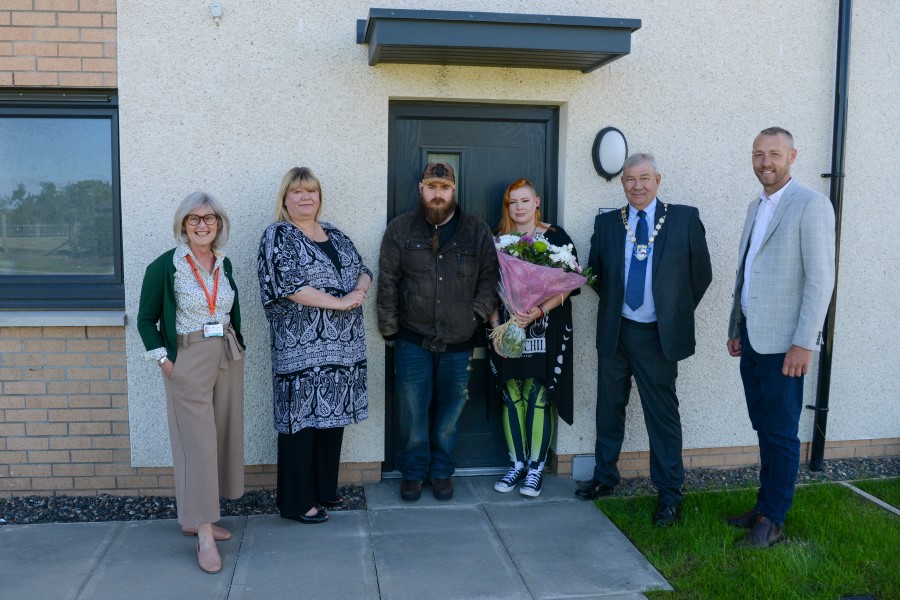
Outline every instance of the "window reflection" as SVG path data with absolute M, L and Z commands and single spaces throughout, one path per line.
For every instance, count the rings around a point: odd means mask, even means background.
M 110 137 L 111 122 L 107 119 L 75 118 L 27 118 L 13 117 L 0 119 L 0 275 L 105 275 L 113 273 L 114 263 L 112 167 Z

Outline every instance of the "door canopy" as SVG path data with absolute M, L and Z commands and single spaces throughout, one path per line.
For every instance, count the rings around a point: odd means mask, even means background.
M 587 73 L 630 53 L 632 33 L 641 27 L 640 19 L 626 19 L 567 16 L 371 8 L 367 19 L 357 21 L 357 44 L 368 44 L 369 64 L 396 63 L 481 66 L 578 70 Z

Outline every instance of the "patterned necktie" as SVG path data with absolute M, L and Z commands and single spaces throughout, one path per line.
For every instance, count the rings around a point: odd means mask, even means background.
M 647 266 L 647 259 L 646 254 L 643 260 L 637 259 L 636 246 L 648 244 L 648 229 L 645 210 L 638 211 L 638 222 L 635 236 L 637 240 L 632 254 L 625 294 L 625 303 L 633 310 L 637 310 L 644 302 L 645 279 Z

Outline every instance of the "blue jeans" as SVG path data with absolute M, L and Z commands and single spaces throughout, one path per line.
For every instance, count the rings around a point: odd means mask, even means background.
M 397 459 L 403 479 L 416 480 L 451 477 L 455 469 L 453 453 L 457 437 L 457 423 L 468 397 L 467 389 L 470 373 L 471 352 L 433 352 L 422 347 L 402 340 L 397 340 L 395 346 L 395 368 L 396 388 L 400 417 L 400 448 Z
M 746 329 L 742 327 L 740 368 L 750 420 L 758 436 L 760 452 L 760 486 L 757 497 L 756 510 L 780 527 L 792 504 L 800 457 L 800 441 L 798 435 L 798 426 L 803 403 L 803 377 L 789 377 L 782 374 L 785 354 L 759 354 L 752 348 Z

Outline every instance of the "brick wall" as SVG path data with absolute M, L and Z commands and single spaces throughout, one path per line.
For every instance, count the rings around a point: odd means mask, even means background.
M 86 88 L 117 88 L 116 0 L 0 0 L 0 86 Z
M 174 484 L 171 467 L 135 468 L 131 466 L 125 359 L 124 327 L 0 327 L 0 497 L 39 495 L 174 495 Z M 339 476 L 342 483 L 380 480 L 380 463 L 342 463 Z M 276 467 L 272 465 L 249 465 L 245 467 L 246 489 L 274 489 Z

